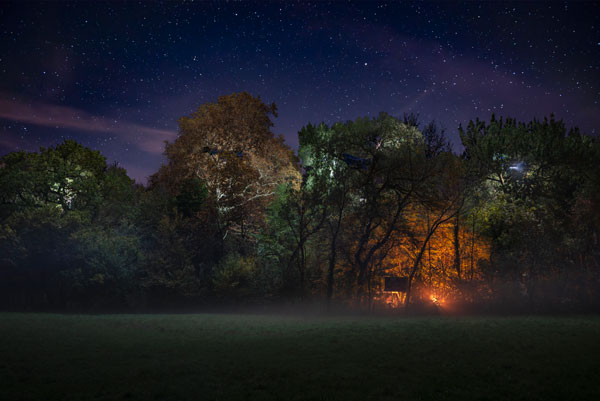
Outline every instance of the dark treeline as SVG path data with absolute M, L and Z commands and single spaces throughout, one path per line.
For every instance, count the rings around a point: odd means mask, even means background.
M 223 305 L 316 304 L 378 310 L 408 306 L 416 309 L 433 305 L 450 310 L 511 311 L 583 311 L 600 309 L 600 142 L 552 118 L 524 123 L 509 119 L 476 120 L 459 129 L 465 152 L 454 155 L 441 129 L 434 124 L 421 125 L 412 114 L 399 119 L 386 114 L 331 125 L 306 125 L 299 133 L 300 146 L 297 157 L 271 130 L 276 107 L 244 93 L 222 97 L 179 120 L 180 136 L 164 148 L 167 162 L 150 178 L 148 187 L 136 185 L 118 165 L 108 165 L 104 156 L 71 140 L 36 152 L 14 152 L 0 158 L 0 307 L 7 309 L 67 310 L 81 311 L 161 309 Z M 385 277 L 401 277 L 402 292 L 383 292 Z

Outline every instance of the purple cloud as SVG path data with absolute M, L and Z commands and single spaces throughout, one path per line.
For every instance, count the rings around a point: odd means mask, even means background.
M 161 154 L 164 149 L 164 141 L 176 139 L 177 133 L 169 130 L 159 129 L 125 121 L 120 121 L 100 116 L 97 116 L 76 108 L 36 101 L 26 101 L 19 100 L 4 93 L 0 93 L 0 118 L 17 122 L 49 127 L 59 127 L 72 130 L 97 133 L 103 133 L 114 136 L 124 141 L 131 143 L 142 151 L 153 154 Z

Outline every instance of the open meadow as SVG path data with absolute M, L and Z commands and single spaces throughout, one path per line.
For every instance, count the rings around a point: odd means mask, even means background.
M 383 400 L 600 400 L 600 317 L 316 317 L 215 314 L 149 315 L 77 315 L 0 313 L 0 399 L 6 400 Z

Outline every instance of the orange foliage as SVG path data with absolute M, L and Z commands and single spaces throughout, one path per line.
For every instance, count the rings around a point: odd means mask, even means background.
M 460 298 L 467 299 L 471 297 L 474 284 L 482 281 L 484 277 L 479 266 L 481 260 L 489 260 L 490 252 L 490 243 L 477 234 L 477 226 L 473 227 L 473 217 L 465 217 L 459 220 L 458 238 L 459 242 L 460 266 L 460 276 L 455 264 L 455 253 L 454 234 L 456 219 L 451 220 L 441 225 L 435 232 L 429 241 L 424 255 L 413 283 L 413 296 L 440 305 L 447 300 Z M 407 277 L 414 262 L 417 253 L 421 245 L 428 227 L 427 214 L 411 213 L 408 217 L 408 229 L 404 232 L 410 232 L 410 235 L 399 234 L 394 240 L 394 246 L 388 254 L 387 268 L 382 272 L 381 276 L 392 276 Z M 397 304 L 397 295 L 383 293 L 379 298 L 390 304 Z

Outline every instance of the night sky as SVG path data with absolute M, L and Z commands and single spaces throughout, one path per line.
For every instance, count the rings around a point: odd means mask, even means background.
M 177 118 L 191 113 L 200 105 L 232 92 L 247 91 L 279 106 L 274 132 L 285 136 L 288 145 L 297 148 L 297 131 L 308 123 L 344 121 L 385 111 L 399 117 L 405 112 L 418 112 L 423 121 L 434 119 L 447 129 L 448 135 L 459 152 L 458 125 L 476 117 L 488 119 L 492 113 L 528 121 L 551 113 L 590 134 L 597 134 L 600 121 L 600 4 L 543 2 L 519 3 L 388 3 L 304 2 L 266 3 L 152 2 L 0 3 L 0 155 L 17 150 L 36 151 L 41 146 L 54 146 L 67 137 L 100 151 L 111 161 L 116 161 L 141 183 L 163 163 L 163 141 L 177 138 Z

